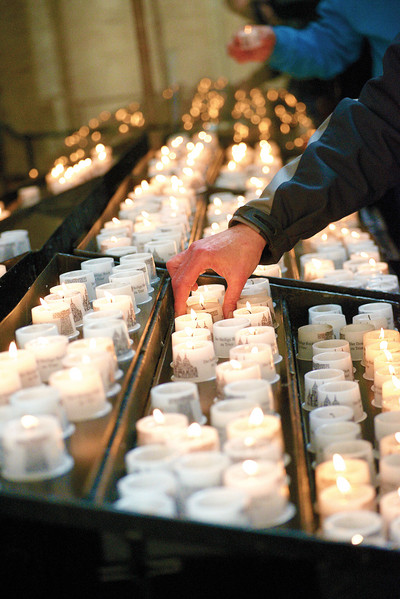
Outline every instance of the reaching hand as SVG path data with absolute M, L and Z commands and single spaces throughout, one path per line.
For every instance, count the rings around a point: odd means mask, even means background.
M 268 60 L 272 53 L 276 42 L 276 37 L 272 27 L 263 25 L 253 25 L 252 28 L 258 35 L 258 43 L 253 47 L 245 47 L 241 40 L 241 36 L 245 30 L 245 28 L 239 31 L 234 37 L 232 41 L 227 48 L 228 54 L 238 62 L 240 63 L 253 62 L 264 62 Z
M 171 277 L 175 301 L 175 313 L 178 315 L 186 313 L 186 301 L 192 289 L 196 288 L 198 276 L 208 269 L 211 269 L 225 279 L 227 284 L 223 307 L 224 318 L 230 318 L 246 281 L 259 263 L 261 255 L 266 243 L 262 236 L 250 227 L 243 224 L 238 224 L 224 232 L 196 241 L 185 251 L 175 256 L 166 264 Z

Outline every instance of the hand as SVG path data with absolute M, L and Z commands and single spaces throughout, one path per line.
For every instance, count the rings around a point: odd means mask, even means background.
M 175 301 L 175 315 L 186 314 L 186 301 L 191 290 L 196 288 L 198 276 L 208 269 L 211 269 L 225 279 L 227 284 L 223 307 L 224 318 L 230 318 L 242 291 L 244 284 L 260 262 L 261 255 L 266 243 L 262 236 L 250 227 L 243 224 L 237 224 L 231 228 L 218 234 L 196 241 L 185 251 L 175 256 L 166 264 L 171 277 Z
M 240 38 L 244 31 L 244 28 L 237 33 L 227 48 L 228 54 L 238 62 L 240 63 L 253 62 L 266 62 L 273 52 L 276 41 L 276 37 L 272 27 L 263 25 L 252 25 L 252 30 L 255 30 L 258 34 L 259 41 L 258 44 L 251 48 L 246 48 L 242 43 Z

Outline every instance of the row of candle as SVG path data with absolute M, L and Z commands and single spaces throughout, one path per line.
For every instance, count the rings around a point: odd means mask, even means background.
M 340 338 L 334 338 L 334 322 L 315 325 L 315 314 L 341 315 L 341 306 L 328 304 L 309 307 L 309 325 L 299 328 L 299 353 L 310 361 L 310 349 L 313 369 L 304 375 L 304 409 L 309 410 L 309 450 L 315 454 L 315 480 L 318 512 L 320 516 L 322 532 L 326 537 L 352 541 L 353 537 L 362 542 L 364 532 L 366 542 L 386 543 L 388 538 L 392 543 L 399 544 L 399 522 L 395 520 L 400 514 L 400 498 L 397 491 L 400 486 L 400 437 L 398 433 L 400 401 L 400 382 L 396 378 L 394 357 L 399 350 L 399 332 L 394 327 L 393 310 L 391 305 L 385 302 L 372 302 L 359 307 L 359 312 L 369 314 L 368 322 L 345 325 L 340 328 Z M 379 477 L 376 472 L 375 458 L 372 443 L 361 439 L 360 423 L 365 417 L 359 383 L 353 376 L 353 361 L 359 361 L 365 368 L 364 378 L 374 381 L 374 406 L 383 408 L 374 420 L 375 438 L 378 449 Z M 346 327 L 351 327 L 352 336 L 346 339 Z M 317 327 L 327 327 L 331 330 L 317 332 Z M 302 336 L 302 348 L 300 353 L 300 340 Z M 379 485 L 379 497 L 375 490 Z M 316 327 L 309 338 L 312 327 Z M 373 528 L 373 534 L 367 530 Z
M 135 321 L 135 314 L 141 310 L 138 306 L 150 300 L 152 290 L 151 283 L 158 281 L 152 254 L 139 257 L 128 257 L 117 267 L 111 257 L 98 258 L 81 262 L 81 269 L 60 273 L 59 284 L 51 288 L 44 307 L 38 306 L 32 308 L 32 324 L 15 330 L 18 347 L 13 341 L 8 351 L 0 352 L 0 438 L 3 449 L 1 465 L 3 476 L 8 479 L 28 481 L 59 476 L 72 466 L 72 460 L 67 454 L 62 440 L 74 431 L 74 423 L 104 417 L 113 408 L 110 399 L 121 389 L 118 380 L 122 375 L 119 364 L 133 357 L 132 342 L 128 334 L 140 327 Z M 115 272 L 123 275 L 114 288 L 112 279 Z M 82 338 L 77 340 L 75 331 L 82 327 Z M 30 454 L 34 448 L 37 459 L 33 464 Z M 139 287 L 137 280 L 138 274 L 142 280 Z M 102 296 L 102 292 L 109 293 L 108 297 Z M 68 314 L 68 326 L 64 326 Z
M 0 233 L 0 261 L 4 261 L 13 258 L 31 250 L 29 235 L 29 231 L 22 229 L 13 229 L 15 230 L 10 230 Z

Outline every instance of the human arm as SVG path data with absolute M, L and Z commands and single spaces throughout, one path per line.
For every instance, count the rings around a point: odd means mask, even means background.
M 346 0 L 324 0 L 317 6 L 318 19 L 302 29 L 297 29 L 285 26 L 265 27 L 259 48 L 247 50 L 241 48 L 239 41 L 239 31 L 234 37 L 228 48 L 229 54 L 239 62 L 257 61 L 262 62 L 267 60 L 270 67 L 276 70 L 290 74 L 298 79 L 311 78 L 329 79 L 344 71 L 346 67 L 356 61 L 360 54 L 362 46 L 362 37 L 355 29 L 352 24 L 346 17 Z
M 238 223 L 260 226 L 267 241 L 262 258 L 263 263 L 277 262 L 283 253 L 293 247 L 299 240 L 310 237 L 331 222 L 377 201 L 390 189 L 400 184 L 400 88 L 399 84 L 400 66 L 400 36 L 385 53 L 383 76 L 369 81 L 363 88 L 358 101 L 346 99 L 341 102 L 328 120 L 324 123 L 313 137 L 303 155 L 283 168 L 264 191 L 260 199 L 251 201 L 236 211 L 230 223 L 232 227 Z

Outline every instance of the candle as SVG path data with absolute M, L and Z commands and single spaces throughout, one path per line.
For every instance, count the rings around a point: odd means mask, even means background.
M 326 447 L 332 443 L 339 441 L 353 440 L 356 439 L 361 438 L 361 429 L 360 424 L 351 421 L 335 419 L 333 421 L 326 424 L 322 424 L 315 429 L 314 434 L 314 443 L 317 463 L 320 463 L 324 461 L 324 452 Z
M 340 332 L 343 327 L 347 324 L 345 315 L 340 313 L 327 312 L 324 314 L 313 314 L 311 318 L 312 324 L 330 324 L 333 329 L 333 336 L 336 340 L 340 338 Z
M 375 505 L 375 489 L 370 484 L 359 484 L 352 486 L 344 476 L 338 476 L 336 485 L 332 485 L 322 490 L 318 497 L 318 509 L 321 519 L 325 519 L 326 517 L 338 512 L 360 510 L 369 510 L 374 511 Z
M 163 443 L 148 443 L 150 444 L 140 446 L 130 450 L 126 453 L 124 459 L 127 472 L 130 473 L 152 471 L 172 471 L 173 465 L 180 454 L 175 448 L 168 446 Z
M 43 382 L 47 382 L 51 373 L 62 368 L 62 358 L 66 355 L 68 344 L 68 338 L 64 335 L 55 335 L 57 336 L 42 337 L 38 337 L 26 343 L 26 349 L 34 354 L 41 381 Z
M 382 412 L 392 411 L 396 411 L 400 410 L 400 379 L 393 374 L 390 379 L 383 382 L 382 387 Z
M 197 289 L 192 291 L 191 294 L 193 297 L 202 295 L 204 299 L 208 299 L 210 297 L 215 297 L 222 303 L 225 293 L 225 286 L 221 284 L 210 284 L 206 285 L 201 285 L 197 287 Z
M 17 344 L 20 349 L 24 349 L 27 342 L 38 337 L 58 335 L 58 329 L 56 324 L 52 323 L 42 323 L 38 324 L 30 325 L 16 329 L 15 334 Z
M 380 493 L 381 495 L 396 490 L 400 487 L 400 453 L 392 453 L 380 457 L 379 462 L 379 471 Z
M 261 378 L 261 369 L 259 363 L 247 361 L 245 362 L 240 362 L 236 360 L 230 360 L 217 365 L 216 368 L 217 390 L 218 397 L 223 397 L 223 388 L 228 383 L 234 381 L 246 379 Z
M 314 452 L 316 451 L 315 438 L 315 434 L 318 428 L 323 425 L 333 421 L 352 421 L 354 417 L 353 409 L 348 406 L 333 405 L 335 406 L 328 406 L 317 408 L 310 412 L 309 419 L 309 439 L 308 450 Z M 336 442 L 333 439 L 332 442 Z
M 336 483 L 338 476 L 342 476 L 346 478 L 351 485 L 360 484 L 370 484 L 371 480 L 369 468 L 367 462 L 361 459 L 345 458 L 338 454 L 334 454 L 331 460 L 322 462 L 317 465 L 315 471 L 315 480 L 317 496 L 321 493 L 322 490 Z
M 335 352 L 330 351 L 314 355 L 312 359 L 313 367 L 314 370 L 323 369 L 338 369 L 343 370 L 346 381 L 353 381 L 354 379 L 353 366 L 350 353 L 345 351 Z
M 94 274 L 93 272 L 86 270 L 82 269 L 71 271 L 65 272 L 60 274 L 59 277 L 60 284 L 83 283 L 85 284 L 89 300 L 92 301 L 96 296 L 95 290 L 96 286 Z
M 400 500 L 399 489 L 397 489 L 389 492 L 381 496 L 379 500 L 379 510 L 384 522 L 386 529 L 388 529 L 392 521 L 400 515 Z
M 199 340 L 212 340 L 211 334 L 209 330 L 207 329 L 194 328 L 190 327 L 185 327 L 185 329 L 178 331 L 172 332 L 171 338 L 172 346 L 182 343 L 193 341 L 194 339 Z
M 137 444 L 142 445 L 165 443 L 172 441 L 182 430 L 187 428 L 188 424 L 188 419 L 186 415 L 178 413 L 164 413 L 158 409 L 154 409 L 152 414 L 139 419 L 136 424 Z
M 50 415 L 35 416 L 31 415 L 25 415 L 18 419 L 9 420 L 4 426 L 2 437 L 3 453 L 3 464 L 2 473 L 3 477 L 9 480 L 24 482 L 48 479 L 62 475 L 72 468 L 73 462 L 72 458 L 66 454 L 60 425 L 55 417 Z
M 168 412 L 182 413 L 186 415 L 189 422 L 196 422 L 204 424 L 206 419 L 202 413 L 201 409 L 198 389 L 195 383 L 187 381 L 181 381 L 177 382 L 169 382 L 153 386 L 150 391 L 151 403 L 152 409 L 157 408 L 165 413 Z
M 350 347 L 349 342 L 344 339 L 331 339 L 327 340 L 316 342 L 312 345 L 313 356 L 321 353 L 333 351 L 334 352 L 336 351 L 341 352 L 341 351 L 350 353 Z
M 366 359 L 366 346 L 382 341 L 388 341 L 395 342 L 400 340 L 400 335 L 399 331 L 395 330 L 381 328 L 376 330 L 365 332 L 363 338 L 363 359 L 362 363 L 365 367 Z
M 235 345 L 241 345 L 249 343 L 256 343 L 254 344 L 265 343 L 271 345 L 275 365 L 282 360 L 282 356 L 279 354 L 274 327 L 268 326 L 263 326 L 251 327 L 249 326 L 237 331 L 235 335 Z
M 61 300 L 47 302 L 40 298 L 41 302 L 41 306 L 36 306 L 31 309 L 32 324 L 49 323 L 56 324 L 60 335 L 65 335 L 69 337 L 73 337 L 77 335 L 76 327 L 73 319 L 71 307 L 67 301 Z
M 400 362 L 396 363 L 386 362 L 379 366 L 375 365 L 374 372 L 374 383 L 373 387 L 374 393 L 374 399 L 372 403 L 375 407 L 382 408 L 382 387 L 384 382 L 392 379 L 393 375 L 394 376 L 399 379 L 400 375 Z
M 196 312 L 208 312 L 212 317 L 213 323 L 214 323 L 223 319 L 222 307 L 219 301 L 217 296 L 210 296 L 206 298 L 201 294 L 197 295 L 191 296 L 186 300 L 187 310 L 188 314 L 192 309 Z
M 325 383 L 335 381 L 344 380 L 344 374 L 343 370 L 337 369 L 320 369 L 306 372 L 304 376 L 304 400 L 302 407 L 306 410 L 311 411 L 318 407 L 318 388 Z
M 129 336 L 127 326 L 123 319 L 115 318 L 110 318 L 112 317 L 86 323 L 83 325 L 83 334 L 84 338 L 108 337 L 112 339 L 118 362 L 126 361 L 134 356 L 134 353 L 131 347 L 133 343 Z
M 271 313 L 269 307 L 265 306 L 252 306 L 248 301 L 246 304 L 246 308 L 240 308 L 233 311 L 233 318 L 238 318 L 243 317 L 247 318 L 250 322 L 250 326 L 272 326 L 272 320 Z
M 322 524 L 322 529 L 323 537 L 327 539 L 336 541 L 349 542 L 354 545 L 365 543 L 369 545 L 384 545 L 384 538 L 383 521 L 381 515 L 367 510 L 361 510 L 346 511 L 335 513 L 325 518 Z
M 116 509 L 131 512 L 145 514 L 153 516 L 158 516 L 166 518 L 174 518 L 177 514 L 175 500 L 164 493 L 158 491 L 148 490 L 137 491 L 134 495 L 126 495 L 112 504 Z
M 263 379 L 248 379 L 240 381 L 233 381 L 225 385 L 223 389 L 224 397 L 228 399 L 237 397 L 250 399 L 258 404 L 263 410 L 265 412 L 273 411 L 274 407 L 274 396 L 270 382 Z
M 197 451 L 184 454 L 177 459 L 174 465 L 174 471 L 178 480 L 180 499 L 184 501 L 193 493 L 204 488 L 221 486 L 223 473 L 230 464 L 229 457 L 217 450 L 210 450 L 206 451 Z
M 206 340 L 194 340 L 176 345 L 172 348 L 173 356 L 174 379 L 189 379 L 197 382 L 202 381 L 209 380 L 215 377 L 215 371 L 217 362 L 212 341 Z
M 113 249 L 119 247 L 132 246 L 132 238 L 125 236 L 117 237 L 114 230 L 114 234 L 109 237 L 104 237 L 99 239 L 100 245 L 100 252 L 104 254 Z
M 317 342 L 324 340 L 329 340 L 333 338 L 333 325 L 324 323 L 324 324 L 318 323 L 320 324 L 310 324 L 304 325 L 298 328 L 298 349 L 297 358 L 301 360 L 305 360 L 309 361 L 312 360 L 314 354 L 313 349 L 313 345 Z
M 49 385 L 56 387 L 59 391 L 69 420 L 75 422 L 94 419 L 106 415 L 111 409 L 111 405 L 106 400 L 105 390 L 102 379 L 97 369 L 89 365 L 64 369 L 52 373 L 49 378 Z
M 353 409 L 354 419 L 355 422 L 360 422 L 366 418 L 366 414 L 363 409 L 360 387 L 358 381 L 338 380 L 336 381 L 328 382 L 318 387 L 317 392 L 318 403 L 319 407 L 333 405 L 347 405 Z
M 207 328 L 212 335 L 213 328 L 213 324 L 212 317 L 209 313 L 205 312 L 196 312 L 193 310 L 191 310 L 190 314 L 186 314 L 179 316 L 175 318 L 175 330 L 178 331 L 184 330 L 186 327 L 195 328 Z
M 21 379 L 18 370 L 11 369 L 6 366 L 0 366 L 0 406 L 3 406 L 9 404 L 9 400 L 11 395 L 22 387 Z
M 8 351 L 0 352 L 0 368 L 5 369 L 9 369 L 18 372 L 21 384 L 23 388 L 39 385 L 41 382 L 35 357 L 33 353 L 25 349 L 17 349 L 15 342 L 11 342 L 10 346 Z
M 100 257 L 102 258 L 97 258 L 85 260 L 81 263 L 81 269 L 92 271 L 94 273 L 95 281 L 96 286 L 102 284 L 109 282 L 109 277 L 112 271 L 112 267 L 114 266 L 114 259 L 111 257 Z
M 86 284 L 82 282 L 68 283 L 63 282 L 62 284 L 54 286 L 50 288 L 50 293 L 62 296 L 63 297 L 66 292 L 73 291 L 78 291 L 82 298 L 83 307 L 85 312 L 86 313 L 90 311 L 91 307 Z
M 374 431 L 375 439 L 378 445 L 381 439 L 386 436 L 400 431 L 400 414 L 399 410 L 394 412 L 384 412 L 377 414 L 374 418 Z
M 271 383 L 275 383 L 281 378 L 277 375 L 273 359 L 272 350 L 271 346 L 268 344 L 255 344 L 249 343 L 243 345 L 235 346 L 229 350 L 229 357 L 231 360 L 246 361 L 252 361 L 260 364 L 262 378 L 267 380 Z
M 375 456 L 374 456 L 372 443 L 363 439 L 352 439 L 354 440 L 336 441 L 326 446 L 323 451 L 323 460 L 332 460 L 334 454 L 340 454 L 344 458 L 364 460 L 368 466 L 370 475 L 370 479 L 375 485 L 376 477 Z
M 379 453 L 380 457 L 394 453 L 400 453 L 400 432 L 395 432 L 397 433 L 390 434 L 383 437 L 379 440 Z
M 129 331 L 134 331 L 138 329 L 140 325 L 136 321 L 134 305 L 132 301 L 132 297 L 130 295 L 120 294 L 115 295 L 106 291 L 107 295 L 93 300 L 93 311 L 108 311 L 111 307 L 122 311 L 124 320 L 125 321 Z
M 141 492 L 144 490 L 151 490 L 167 494 L 172 497 L 176 496 L 177 488 L 176 479 L 172 472 L 166 471 L 146 471 L 131 473 L 119 479 L 116 484 L 119 497 L 131 496 Z
M 226 426 L 227 440 L 239 437 L 243 438 L 247 437 L 258 438 L 262 437 L 267 439 L 278 447 L 282 452 L 283 448 L 283 442 L 281 421 L 279 415 L 275 414 L 264 414 L 260 407 L 254 407 L 249 415 L 243 416 L 228 422 Z
M 246 317 L 236 317 L 238 318 L 223 319 L 217 322 L 214 322 L 213 329 L 213 338 L 216 356 L 220 358 L 228 358 L 229 356 L 230 349 L 236 345 L 235 339 L 237 332 L 250 325 L 250 320 Z
M 120 265 L 129 265 L 139 260 L 143 261 L 146 265 L 148 272 L 150 283 L 156 283 L 159 279 L 156 271 L 154 257 L 150 252 L 145 253 L 141 252 L 141 253 L 128 254 L 121 256 L 120 261 Z
M 246 493 L 239 489 L 220 487 L 204 489 L 195 493 L 188 498 L 185 508 L 186 516 L 192 520 L 221 525 L 240 526 L 247 526 L 248 520 L 245 511 L 249 501 Z
M 312 324 L 314 317 L 319 315 L 334 314 L 342 314 L 342 307 L 338 304 L 331 303 L 329 304 L 320 304 L 312 306 L 308 309 L 309 320 L 309 324 Z
M 394 329 L 394 323 L 393 308 L 391 304 L 387 302 L 376 302 L 374 303 L 369 303 L 360 305 L 358 309 L 359 313 L 366 313 L 370 314 L 374 316 L 382 316 L 387 318 L 388 325 L 388 329 Z
M 67 368 L 79 367 L 87 365 L 93 366 L 99 373 L 101 377 L 107 396 L 113 395 L 120 387 L 115 388 L 115 363 L 110 353 L 104 349 L 90 349 L 90 348 L 83 351 L 77 351 L 69 353 L 62 359 L 62 367 Z
M 280 463 L 282 465 L 284 462 L 284 457 L 282 444 L 274 441 L 265 437 L 242 437 L 238 436 L 226 441 L 223 446 L 223 450 L 233 462 L 241 462 L 245 460 L 268 460 Z

